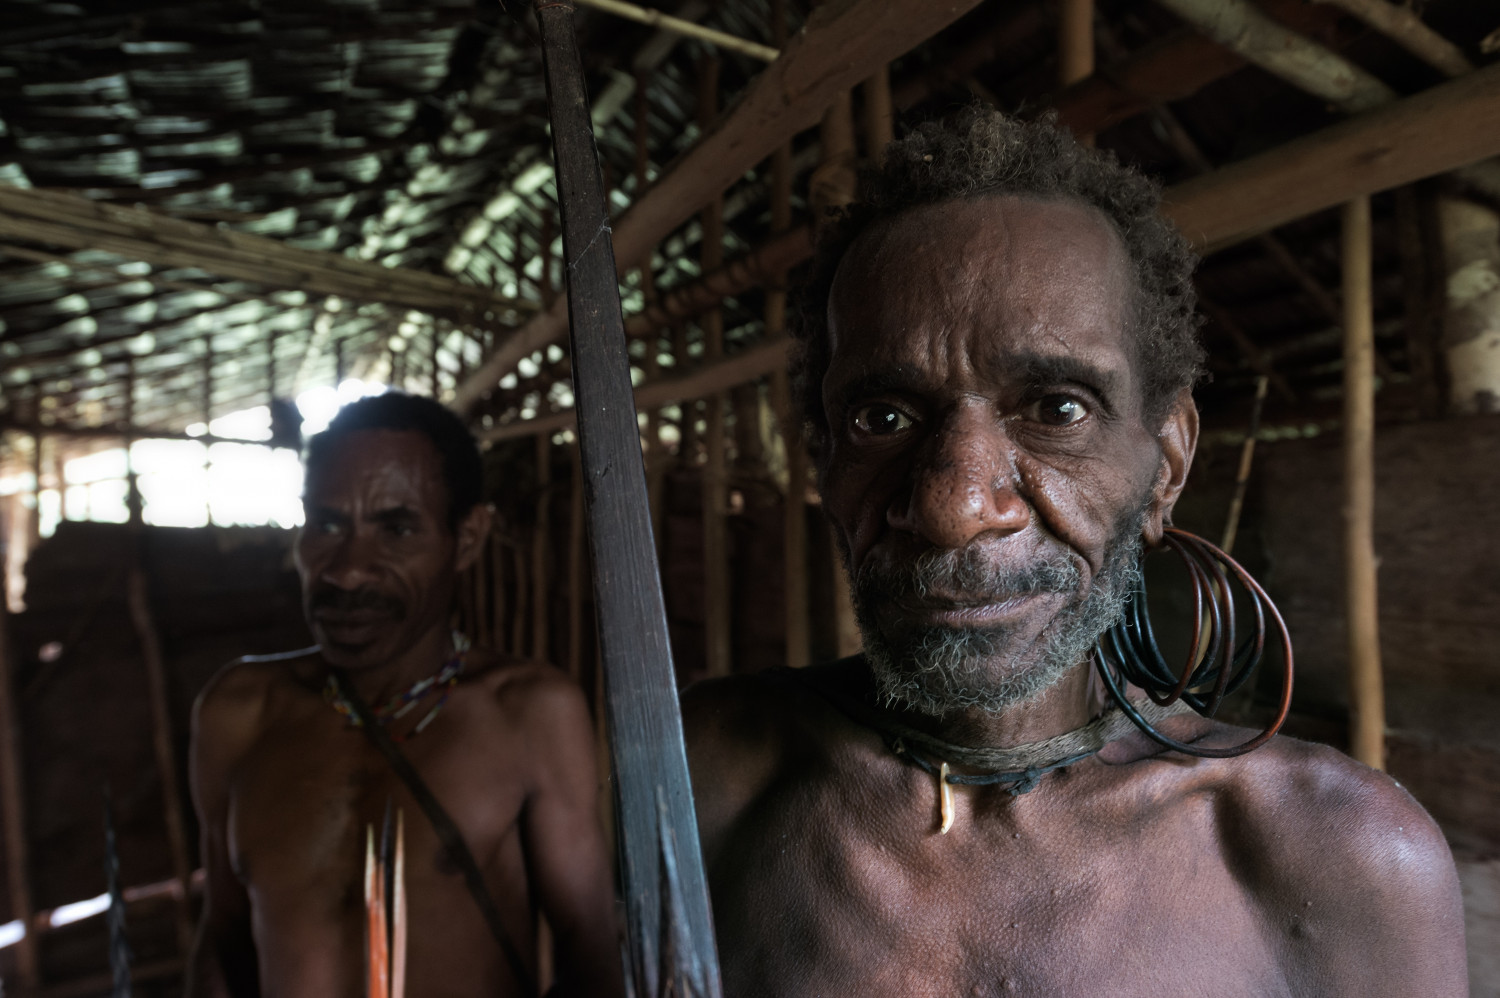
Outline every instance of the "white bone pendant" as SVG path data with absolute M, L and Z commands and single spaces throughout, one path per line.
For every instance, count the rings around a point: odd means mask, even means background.
M 947 834 L 954 822 L 955 812 L 952 786 L 947 779 L 950 770 L 948 763 L 942 762 L 937 777 L 938 781 L 940 812 L 940 834 Z

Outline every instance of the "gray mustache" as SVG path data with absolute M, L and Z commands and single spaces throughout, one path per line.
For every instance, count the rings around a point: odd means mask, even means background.
M 1075 593 L 1082 584 L 1082 574 L 1074 560 L 1061 556 L 1020 567 L 1004 566 L 981 549 L 970 547 L 959 550 L 928 550 L 906 565 L 866 562 L 855 581 L 856 596 L 869 607 L 883 602 L 916 603 L 990 603 L 1012 598 L 1047 593 Z

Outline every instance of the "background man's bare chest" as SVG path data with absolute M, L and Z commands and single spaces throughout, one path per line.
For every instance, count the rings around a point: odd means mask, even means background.
M 367 827 L 373 826 L 378 839 L 388 804 L 403 811 L 411 876 L 425 879 L 428 871 L 458 881 L 427 820 L 400 779 L 362 734 L 334 718 L 315 718 L 313 722 L 271 727 L 232 775 L 229 826 L 231 856 L 239 873 L 255 892 L 278 883 L 326 883 L 345 894 L 361 883 Z M 513 837 L 522 796 L 518 784 L 505 776 L 505 767 L 479 765 L 474 755 L 453 743 L 452 733 L 424 732 L 428 744 L 409 743 L 403 748 L 458 825 L 482 867 L 500 852 L 505 839 Z

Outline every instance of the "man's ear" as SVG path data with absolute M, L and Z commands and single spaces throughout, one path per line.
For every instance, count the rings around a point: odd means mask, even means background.
M 1148 547 L 1158 544 L 1163 536 L 1165 526 L 1171 522 L 1171 514 L 1186 483 L 1196 448 L 1199 429 L 1199 415 L 1189 391 L 1185 390 L 1178 396 L 1157 435 L 1161 453 L 1156 480 L 1143 531 L 1144 538 Z
M 462 572 L 473 566 L 483 552 L 486 539 L 490 531 L 493 512 L 489 503 L 482 502 L 477 504 L 459 520 L 456 530 L 455 571 Z

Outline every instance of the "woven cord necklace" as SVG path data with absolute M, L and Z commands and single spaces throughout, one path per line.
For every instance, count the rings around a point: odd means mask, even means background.
M 439 694 L 437 700 L 408 732 L 391 735 L 393 741 L 401 743 L 419 734 L 429 726 L 444 706 L 462 674 L 470 642 L 462 633 L 453 631 L 451 638 L 455 653 L 433 674 L 418 680 L 380 706 L 370 710 L 378 725 L 385 726 L 408 715 L 433 693 Z M 351 727 L 361 727 L 362 723 L 349 701 L 336 675 L 330 673 L 325 683 L 323 694 L 325 701 L 348 720 Z

